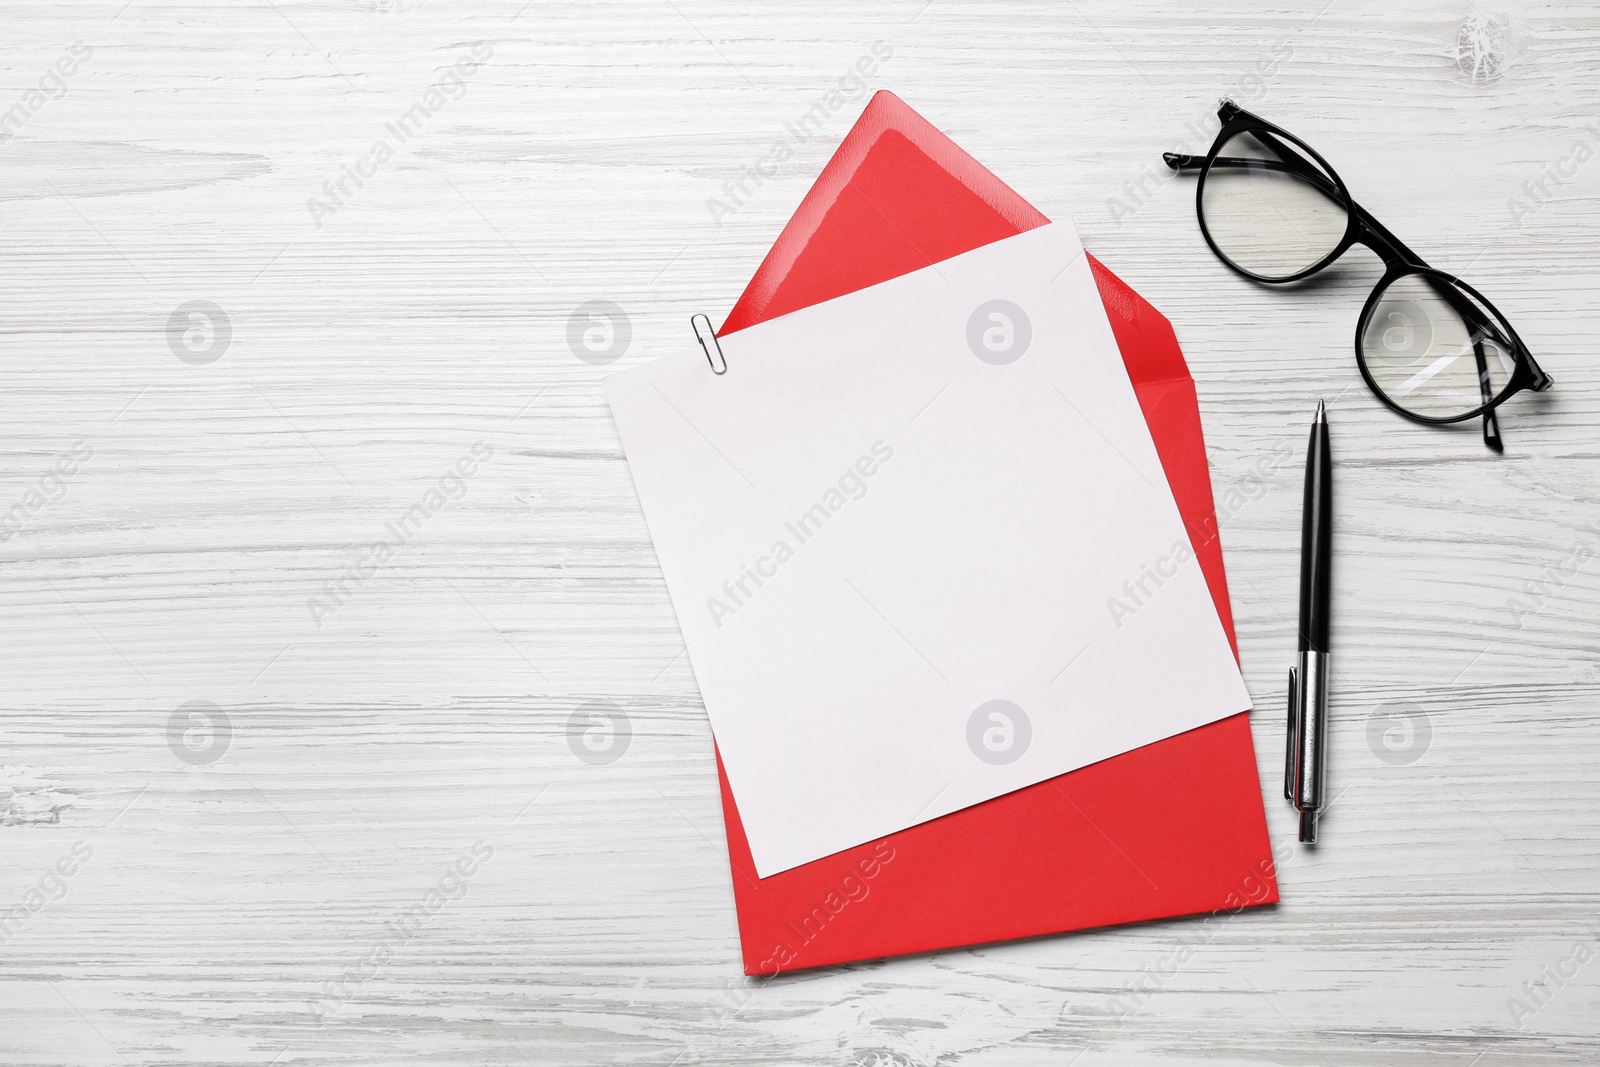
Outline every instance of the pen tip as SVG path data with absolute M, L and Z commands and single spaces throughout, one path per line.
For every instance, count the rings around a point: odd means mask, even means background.
M 1319 399 L 1318 406 L 1315 415 L 1315 421 L 1321 423 L 1326 421 L 1325 404 L 1323 400 Z

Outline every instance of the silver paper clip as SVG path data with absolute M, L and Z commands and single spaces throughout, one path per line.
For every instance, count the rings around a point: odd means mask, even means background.
M 702 313 L 691 316 L 691 325 L 714 373 L 720 375 L 726 373 L 727 365 L 718 341 L 707 316 Z

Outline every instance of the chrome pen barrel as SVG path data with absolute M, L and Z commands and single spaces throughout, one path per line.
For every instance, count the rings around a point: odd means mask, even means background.
M 1330 655 L 1326 651 L 1300 651 L 1298 665 L 1291 677 L 1288 751 L 1286 757 L 1286 794 L 1301 814 L 1299 840 L 1312 844 L 1316 839 L 1316 820 L 1325 804 L 1325 775 Z

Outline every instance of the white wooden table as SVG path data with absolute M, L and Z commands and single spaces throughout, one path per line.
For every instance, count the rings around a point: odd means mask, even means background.
M 0 784 L 0 1060 L 7 1064 L 1251 1064 L 1538 1065 L 1600 1061 L 1599 514 L 1595 291 L 1600 279 L 1600 11 L 1568 3 L 1485 11 L 1466 3 L 1285 5 L 844 3 L 269 0 L 253 4 L 8 0 L 0 51 L 0 221 L 3 225 L 0 619 L 6 652 Z M 708 726 L 593 365 L 568 345 L 568 316 L 589 300 L 621 307 L 631 333 L 618 367 L 683 346 L 690 311 L 725 312 L 865 99 L 858 95 L 734 212 L 707 207 L 878 41 L 891 51 L 872 83 L 894 90 L 1052 217 L 1074 217 L 1089 247 L 1172 318 L 1200 388 L 1271 830 L 1284 853 L 1281 906 L 1238 915 L 1179 968 L 1169 963 L 1188 926 L 1166 922 L 749 981 L 741 973 Z M 1436 266 L 1470 277 L 1511 315 L 1558 387 L 1505 408 L 1506 454 L 1390 416 L 1359 383 L 1349 341 L 1377 261 L 1359 250 L 1327 284 L 1285 294 L 1253 288 L 1222 269 L 1199 240 L 1188 181 L 1163 175 L 1160 150 L 1205 148 L 1224 93 L 1301 133 L 1333 161 L 1359 198 Z M 1299 468 L 1252 480 L 1257 460 L 1301 441 L 1316 397 L 1330 398 L 1341 496 L 1333 807 L 1319 851 L 1300 851 L 1276 786 L 1298 560 Z M 591 699 L 623 709 L 632 738 L 608 765 L 576 758 L 566 724 Z M 1139 1011 L 1120 1017 L 1113 998 L 1152 973 Z

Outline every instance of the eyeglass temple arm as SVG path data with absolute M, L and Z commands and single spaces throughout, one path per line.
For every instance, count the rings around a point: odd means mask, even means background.
M 1473 346 L 1479 381 L 1481 398 L 1485 404 L 1491 403 L 1495 396 L 1488 363 L 1484 353 L 1482 341 L 1475 339 Z M 1482 432 L 1484 443 L 1491 450 L 1497 453 L 1503 453 L 1504 447 L 1495 410 L 1490 408 L 1483 412 Z
M 1320 186 L 1333 187 L 1321 172 L 1298 152 L 1286 146 L 1281 139 L 1265 129 L 1251 128 L 1242 130 L 1280 157 L 1277 161 L 1257 159 L 1241 159 L 1233 157 L 1218 157 L 1217 162 L 1224 162 L 1228 165 L 1242 165 L 1250 162 L 1271 164 L 1279 161 L 1289 171 L 1312 179 Z M 1174 171 L 1204 167 L 1206 157 L 1183 153 L 1163 153 L 1164 162 Z M 1225 111 L 1223 115 L 1225 123 L 1230 116 Z M 1232 114 L 1242 113 L 1235 110 Z
M 1293 156 L 1288 159 L 1218 156 L 1210 163 L 1214 167 L 1254 167 L 1258 169 L 1282 171 L 1298 176 L 1332 199 L 1339 200 L 1337 187 L 1317 169 Z M 1172 170 L 1177 171 L 1202 169 L 1206 163 L 1206 157 L 1171 152 L 1163 154 L 1163 159 Z

